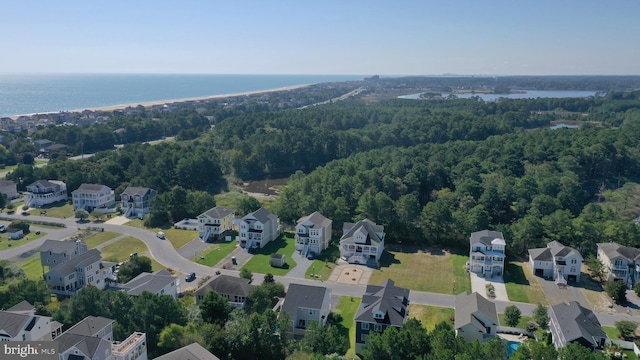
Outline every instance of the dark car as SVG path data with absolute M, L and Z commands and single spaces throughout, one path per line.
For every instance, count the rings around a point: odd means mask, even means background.
M 313 252 L 309 252 L 307 255 L 307 259 L 312 260 L 316 259 L 315 258 L 315 254 Z
M 196 279 L 196 275 L 195 272 L 192 272 L 186 276 L 185 280 L 188 282 L 194 281 Z

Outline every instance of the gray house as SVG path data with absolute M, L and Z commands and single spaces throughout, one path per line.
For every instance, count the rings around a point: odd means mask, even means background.
M 191 344 L 175 350 L 159 357 L 156 357 L 155 360 L 219 360 L 219 358 L 214 355 L 197 343 L 193 343 Z
M 288 332 L 294 336 L 300 336 L 304 335 L 306 327 L 313 321 L 323 325 L 325 324 L 331 308 L 331 290 L 324 287 L 296 284 L 290 284 L 286 294 L 284 302 L 281 309 L 288 314 L 292 325 Z
M 157 195 L 156 190 L 144 187 L 137 187 L 129 186 L 120 194 L 122 212 L 123 211 L 125 217 L 136 217 L 142 219 L 145 214 L 149 213 L 151 209 L 150 200 Z
M 470 343 L 476 340 L 482 342 L 487 339 L 495 337 L 499 323 L 495 304 L 475 292 L 470 294 L 466 291 L 456 296 L 455 301 L 455 328 L 456 336 L 460 336 Z
M 86 243 L 79 241 L 62 241 L 47 239 L 40 247 L 38 250 L 40 252 L 41 266 L 50 268 L 74 258 L 87 252 L 88 250 Z
M 529 259 L 533 273 L 538 276 L 555 279 L 557 283 L 562 283 L 566 284 L 567 281 L 580 282 L 581 267 L 583 258 L 578 251 L 570 247 L 564 245 L 556 241 L 553 241 L 548 243 L 546 248 L 541 248 L 529 249 Z
M 553 343 L 556 348 L 561 348 L 572 342 L 576 342 L 588 348 L 595 349 L 601 349 L 604 347 L 607 337 L 594 313 L 590 310 L 583 307 L 576 301 L 566 303 L 562 303 L 555 305 L 550 308 L 550 327 Z
M 169 295 L 176 299 L 178 298 L 177 281 L 176 277 L 167 271 L 165 270 L 159 270 L 153 273 L 144 272 L 140 274 L 126 283 L 118 287 L 124 289 L 130 296 L 140 296 L 144 291 L 159 295 Z
M 227 299 L 232 308 L 242 308 L 245 306 L 246 300 L 254 285 L 249 284 L 247 279 L 225 275 L 219 275 L 219 276 L 212 278 L 195 291 L 196 303 L 199 304 L 207 293 L 211 291 L 214 291 Z

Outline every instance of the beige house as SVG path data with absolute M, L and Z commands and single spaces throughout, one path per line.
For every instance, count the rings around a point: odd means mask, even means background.
M 215 241 L 228 235 L 230 235 L 233 229 L 233 225 L 235 216 L 235 211 L 231 209 L 217 206 L 197 216 L 198 223 L 197 228 L 200 238 L 206 241 L 210 240 Z

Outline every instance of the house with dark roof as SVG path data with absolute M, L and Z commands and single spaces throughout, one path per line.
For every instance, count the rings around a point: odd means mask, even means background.
M 609 280 L 620 280 L 625 282 L 628 288 L 632 288 L 635 283 L 640 277 L 640 249 L 633 247 L 623 246 L 619 244 L 611 242 L 612 243 L 597 243 L 597 258 L 601 261 L 604 266 L 606 275 Z
M 54 340 L 58 343 L 58 350 L 59 358 L 63 360 L 111 360 L 112 358 L 111 348 L 112 344 L 111 341 L 97 337 L 75 334 L 66 332 Z
M 58 295 L 71 296 L 85 286 L 92 285 L 102 290 L 106 287 L 106 282 L 115 280 L 111 266 L 104 266 L 100 252 L 96 249 L 91 249 L 85 253 L 55 266 L 45 273 L 45 279 L 51 292 Z
M 60 335 L 62 328 L 62 324 L 52 320 L 51 317 L 35 315 L 35 307 L 26 301 L 23 301 L 4 311 L 0 311 L 0 342 L 9 341 L 49 341 Z
M 282 309 L 288 315 L 291 322 L 291 327 L 288 332 L 294 336 L 303 336 L 307 326 L 313 321 L 325 325 L 328 316 L 331 309 L 331 290 L 325 287 L 296 284 L 290 284 L 287 290 Z
M 607 337 L 594 313 L 590 310 L 583 307 L 576 300 L 568 303 L 561 303 L 550 307 L 550 329 L 552 336 L 552 342 L 556 348 L 561 348 L 572 342 L 576 342 L 588 348 L 595 349 L 601 349 L 604 347 Z
M 455 299 L 455 328 L 456 336 L 460 336 L 470 343 L 476 340 L 482 342 L 487 339 L 495 337 L 498 329 L 499 323 L 496 307 L 494 303 L 486 299 L 476 292 L 470 294 L 466 291 L 457 295 Z
M 183 347 L 156 358 L 154 360 L 219 360 L 219 358 L 214 355 L 197 343 L 193 343 Z
M 307 253 L 319 254 L 329 246 L 331 240 L 332 228 L 332 221 L 317 211 L 309 215 L 298 219 L 295 229 L 296 250 L 303 256 L 307 256 Z
M 150 202 L 153 197 L 157 195 L 157 191 L 146 187 L 138 187 L 128 186 L 120 195 L 120 204 L 125 217 L 136 217 L 142 219 L 144 215 L 150 212 L 151 208 Z
M 158 295 L 169 295 L 176 299 L 178 298 L 177 279 L 172 274 L 165 270 L 159 270 L 153 273 L 144 272 L 140 274 L 126 283 L 117 287 L 124 290 L 131 296 L 138 296 L 146 291 Z
M 46 149 L 50 146 L 53 145 L 53 142 L 47 139 L 37 139 L 39 140 L 34 140 L 33 143 L 35 145 L 37 149 L 42 151 L 42 150 Z
M 106 185 L 94 184 L 81 184 L 80 187 L 72 192 L 73 207 L 74 211 L 79 209 L 83 209 L 89 212 L 93 211 L 95 209 L 103 209 L 111 207 L 115 204 L 115 200 L 114 191 Z
M 111 341 L 113 340 L 113 326 L 114 320 L 108 318 L 96 316 L 87 316 L 64 332 L 80 335 L 95 337 L 97 337 Z
M 45 265 L 49 269 L 62 263 L 88 252 L 88 246 L 83 242 L 79 240 L 77 241 L 63 241 L 47 239 L 39 248 L 38 250 L 40 254 L 41 264 L 44 270 Z
M 384 241 L 385 239 L 384 226 L 376 224 L 367 218 L 356 223 L 344 223 L 343 228 L 343 234 L 340 240 L 339 246 L 341 258 L 353 264 L 365 264 L 369 266 L 375 266 L 380 259 L 384 250 Z
M 38 180 L 26 187 L 26 192 L 24 192 L 25 204 L 31 207 L 37 208 L 46 205 L 62 201 L 66 201 L 68 198 L 66 183 L 56 180 Z
M 246 300 L 254 285 L 249 284 L 247 279 L 225 275 L 220 275 L 210 279 L 195 291 L 196 304 L 199 304 L 207 293 L 211 291 L 215 291 L 222 296 L 227 299 L 232 308 L 242 308 L 246 305 Z
M 280 235 L 280 222 L 278 217 L 267 210 L 263 208 L 261 208 L 243 217 L 239 223 L 239 232 L 240 246 L 244 248 L 261 248 L 271 241 L 275 240 Z
M 233 229 L 233 224 L 235 216 L 235 212 L 233 209 L 217 206 L 197 216 L 198 223 L 197 228 L 200 238 L 206 241 L 210 240 L 215 241 L 228 235 L 230 235 Z
M 566 284 L 567 281 L 580 282 L 581 267 L 583 258 L 578 251 L 570 247 L 564 245 L 556 241 L 547 243 L 547 247 L 541 248 L 529 249 L 529 260 L 533 273 L 538 276 L 555 279 L 558 284 Z
M 371 332 L 382 333 L 389 327 L 401 328 L 408 318 L 409 312 L 408 310 L 410 290 L 396 286 L 392 280 L 387 279 L 380 285 L 368 285 L 362 298 L 362 302 L 355 316 L 356 328 L 356 353 L 360 353 L 365 348 L 367 338 Z
M 9 201 L 18 197 L 17 186 L 17 185 L 14 181 L 6 180 L 0 180 L 0 194 L 3 194 Z
M 505 251 L 506 243 L 503 234 L 497 231 L 483 230 L 471 234 L 470 241 L 470 253 L 469 270 L 477 275 L 485 277 L 501 276 L 504 272 Z

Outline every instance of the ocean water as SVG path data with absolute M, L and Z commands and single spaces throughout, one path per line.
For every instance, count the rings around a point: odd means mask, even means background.
M 0 74 L 0 117 L 27 114 L 64 111 L 155 101 L 181 99 L 267 90 L 291 86 L 327 82 L 357 80 L 364 79 L 363 75 L 233 75 L 167 74 Z

